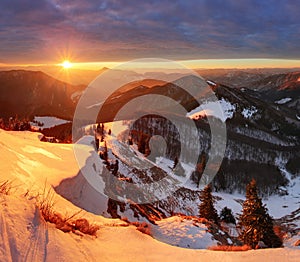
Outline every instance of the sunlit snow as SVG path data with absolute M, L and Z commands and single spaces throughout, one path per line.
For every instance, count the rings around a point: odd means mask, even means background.
M 35 115 L 34 120 L 43 124 L 42 126 L 38 126 L 38 124 L 33 122 L 30 122 L 31 126 L 37 129 L 37 130 L 40 129 L 50 128 L 56 126 L 70 122 L 70 121 L 62 119 L 56 117 L 44 116 L 36 116 Z
M 187 117 L 189 117 L 192 119 L 205 116 L 213 116 L 220 119 L 220 120 L 224 122 L 228 119 L 232 118 L 235 112 L 236 108 L 236 106 L 227 101 L 223 98 L 221 100 L 214 102 L 210 101 L 204 103 L 198 107 L 187 113 Z
M 219 252 L 207 250 L 198 250 L 217 244 L 203 224 L 177 217 L 173 217 L 161 220 L 155 225 L 150 225 L 150 230 L 154 238 L 140 232 L 133 226 L 129 226 L 124 222 L 118 219 L 111 219 L 85 211 L 79 215 L 100 226 L 97 237 L 82 236 L 71 233 L 64 233 L 51 224 L 44 222 L 36 208 L 35 197 L 43 192 L 47 188 L 59 185 L 62 181 L 78 175 L 79 168 L 72 150 L 73 145 L 45 143 L 38 140 L 41 134 L 28 132 L 8 132 L 0 129 L 0 145 L 1 163 L 0 167 L 1 181 L 13 181 L 14 189 L 8 196 L 0 194 L 0 261 L 97 261 L 201 261 L 257 261 L 299 261 L 299 248 L 293 247 L 293 243 L 297 240 L 296 236 L 287 240 L 288 247 L 277 249 L 251 250 L 246 252 Z M 288 213 L 298 207 L 299 195 L 299 179 L 290 184 L 290 195 L 283 197 L 272 197 L 266 201 L 271 215 L 280 216 Z M 80 210 L 77 206 L 53 191 L 56 211 L 66 216 L 71 216 Z M 235 214 L 241 211 L 241 206 L 237 200 L 244 197 L 240 195 L 216 193 L 223 200 L 217 200 L 216 206 L 218 210 L 226 205 L 234 210 Z M 66 190 L 72 191 L 80 185 L 83 189 L 87 189 L 86 182 L 82 184 L 71 184 Z M 90 201 L 94 196 L 90 193 L 89 197 L 84 200 L 87 206 L 91 205 Z M 87 137 L 82 140 L 82 146 L 91 142 L 91 138 Z M 289 205 L 289 209 L 281 206 L 281 205 Z M 175 246 L 188 247 L 180 248 Z M 80 199 L 81 195 L 76 196 Z

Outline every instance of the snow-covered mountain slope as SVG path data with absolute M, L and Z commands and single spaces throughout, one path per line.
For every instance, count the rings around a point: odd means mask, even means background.
M 40 216 L 38 211 L 35 207 L 34 201 L 27 200 L 23 197 L 11 196 L 1 196 L 1 203 L 0 228 L 1 232 L 0 243 L 0 261 L 117 261 L 156 261 L 167 258 L 171 256 L 173 261 L 185 259 L 187 261 L 193 261 L 196 256 L 201 257 L 206 256 L 217 259 L 220 255 L 212 252 L 190 250 L 178 248 L 156 241 L 151 237 L 141 233 L 132 226 L 119 226 L 120 222 L 113 220 L 104 220 L 99 217 L 95 217 L 94 221 L 101 226 L 96 238 L 88 236 L 81 236 L 70 233 L 64 233 L 56 228 L 51 224 L 44 222 Z M 286 252 L 293 252 L 290 249 Z
M 177 249 L 159 242 L 150 237 L 139 232 L 132 226 L 124 227 L 127 223 L 114 219 L 109 219 L 86 212 L 81 215 L 97 224 L 101 227 L 96 238 L 63 233 L 50 224 L 43 221 L 36 207 L 34 195 L 40 194 L 50 185 L 56 186 L 65 178 L 71 177 L 79 171 L 72 150 L 72 145 L 62 145 L 47 143 L 43 143 L 38 140 L 38 133 L 20 132 L 6 132 L 0 129 L 1 142 L 0 146 L 1 156 L 1 181 L 11 180 L 14 188 L 8 196 L 0 194 L 1 211 L 0 222 L 1 239 L 0 244 L 0 261 L 19 261 L 24 259 L 30 261 L 95 261 L 100 258 L 106 261 L 114 261 L 119 258 L 127 262 L 134 258 L 140 260 L 163 257 L 170 253 L 178 252 L 178 257 L 193 257 L 187 250 Z M 77 207 L 59 195 L 55 193 L 55 209 L 62 214 L 70 216 L 78 211 Z M 155 254 L 151 254 L 151 250 L 156 250 Z
M 277 74 L 274 74 L 256 81 L 254 80 L 249 82 L 245 85 L 248 89 L 247 92 L 253 96 L 272 104 L 273 103 L 278 110 L 290 113 L 292 113 L 292 117 L 297 119 L 297 117 L 300 113 L 300 74 L 299 70 L 294 72 Z M 255 89 L 255 92 L 251 92 L 250 89 Z
M 223 177 L 217 176 L 215 186 L 219 190 L 226 190 L 231 193 L 235 190 L 243 191 L 247 182 L 253 177 L 258 180 L 258 185 L 264 194 L 279 194 L 278 188 L 288 185 L 284 175 L 279 171 L 277 163 L 279 159 L 283 165 L 287 165 L 291 162 L 295 163 L 299 160 L 300 128 L 299 116 L 287 105 L 291 102 L 298 100 L 298 73 L 284 74 L 284 87 L 290 83 L 296 83 L 292 90 L 294 95 L 281 97 L 274 101 L 282 101 L 278 99 L 293 98 L 284 104 L 272 103 L 266 103 L 261 95 L 260 89 L 255 92 L 247 88 L 239 89 L 208 81 L 217 96 L 225 114 L 216 117 L 227 123 L 227 146 L 224 161 L 222 165 L 222 171 L 225 176 L 229 176 L 221 186 Z M 194 76 L 185 76 L 172 83 L 154 86 L 132 85 L 130 88 L 124 90 L 120 89 L 104 102 L 103 111 L 97 115 L 105 118 L 101 120 L 110 120 L 121 107 L 134 98 L 148 94 L 157 94 L 172 98 L 186 108 L 189 116 L 196 120 L 201 142 L 202 149 L 206 154 L 209 148 L 210 132 L 210 126 L 203 115 L 214 115 L 214 109 L 215 103 L 210 101 L 207 97 L 209 88 L 203 88 L 203 82 Z M 202 103 L 201 108 L 192 97 L 178 87 L 183 84 L 199 88 Z M 270 78 L 272 80 L 267 89 L 277 94 L 278 90 L 272 86 L 277 83 L 277 78 L 282 76 L 275 75 Z M 190 146 L 192 152 L 194 144 L 191 140 L 191 136 L 186 132 L 183 137 Z M 176 145 L 170 145 L 171 154 L 175 154 L 177 150 Z M 267 78 L 262 77 L 260 85 L 268 85 Z M 143 110 L 145 104 L 136 105 L 136 111 Z M 292 169 L 293 175 L 299 175 L 299 171 Z M 137 132 L 144 131 L 137 127 Z M 98 109 L 94 103 L 93 109 Z
M 8 195 L 0 193 L 0 261 L 128 261 L 182 261 L 208 260 L 219 261 L 259 261 L 263 259 L 267 261 L 297 261 L 299 254 L 299 249 L 292 248 L 259 250 L 243 252 L 218 252 L 206 250 L 195 250 L 179 248 L 156 240 L 150 236 L 141 233 L 133 226 L 129 226 L 126 222 L 116 219 L 110 219 L 85 211 L 79 215 L 100 226 L 97 237 L 93 237 L 71 233 L 64 233 L 42 219 L 39 211 L 36 207 L 36 196 L 43 193 L 50 185 L 56 186 L 64 179 L 70 178 L 79 172 L 72 150 L 72 145 L 43 143 L 39 141 L 39 134 L 27 132 L 7 132 L 0 129 L 0 145 L 1 163 L 0 167 L 1 181 L 12 181 L 13 187 Z M 160 221 L 157 228 L 153 229 L 154 236 L 176 246 L 181 241 L 193 248 L 206 247 L 216 243 L 211 239 L 211 235 L 205 232 L 205 227 L 201 226 L 199 230 L 189 222 L 183 222 L 178 217 Z M 54 192 L 55 211 L 70 217 L 80 209 Z
M 217 102 L 207 102 L 189 112 L 187 116 L 193 119 L 196 119 L 200 117 L 209 116 L 213 116 L 220 119 L 220 120 L 224 122 L 228 119 L 232 118 L 234 113 L 235 113 L 235 105 L 234 105 L 227 101 L 223 99 L 222 99 Z M 216 108 L 218 108 L 217 103 L 220 103 L 221 109 L 222 107 L 223 114 L 219 114 L 221 113 L 215 111 Z
M 151 173 L 143 171 L 143 167 L 149 165 L 149 160 L 142 154 L 137 149 L 136 145 L 127 146 L 117 139 L 114 133 L 110 136 L 106 134 L 105 137 L 108 147 L 109 162 L 114 163 L 118 158 L 119 164 L 119 169 L 118 176 L 123 179 L 128 179 L 137 184 L 141 184 L 151 181 L 152 177 L 159 174 L 167 175 L 173 177 L 182 182 L 181 187 L 166 198 L 147 205 L 142 204 L 138 205 L 126 204 L 117 201 L 109 200 L 108 209 L 108 213 L 113 217 L 119 217 L 126 216 L 129 220 L 150 221 L 154 224 L 163 217 L 168 217 L 175 213 L 181 213 L 194 216 L 198 215 L 199 196 L 200 192 L 198 188 L 191 180 L 186 178 L 190 176 L 194 168 L 186 163 L 181 163 L 184 170 L 183 177 L 174 176 L 172 168 L 174 162 L 172 160 L 162 157 L 154 159 L 151 165 L 156 166 L 156 170 Z M 61 194 L 77 205 L 90 211 L 97 214 L 106 214 L 106 210 L 101 209 L 96 203 L 103 203 L 103 197 L 92 188 L 89 184 L 85 183 L 82 174 L 79 174 L 75 177 L 62 181 L 56 190 Z M 288 216 L 292 213 L 297 211 L 299 205 L 300 189 L 300 179 L 291 177 L 293 176 L 285 170 L 283 165 L 280 172 L 289 179 L 286 188 L 279 188 L 282 194 L 288 195 L 274 196 L 263 199 L 270 211 L 271 215 L 276 219 L 281 220 L 283 217 Z M 216 206 L 219 213 L 225 206 L 232 209 L 237 217 L 241 211 L 244 194 L 233 193 L 235 194 L 216 193 L 216 197 L 217 201 Z M 300 230 L 299 223 L 297 216 L 292 219 L 296 226 L 293 226 L 294 234 Z M 83 138 L 87 144 L 93 143 L 93 136 Z M 99 146 L 104 146 L 102 141 Z M 118 138 L 122 141 L 122 135 Z M 123 131 L 124 127 L 118 129 Z M 107 129 L 111 126 L 107 124 Z M 163 187 L 166 191 L 168 187 Z M 67 189 L 72 187 L 72 191 Z M 85 130 L 90 130 L 90 127 Z M 161 169 L 165 172 L 159 171 Z

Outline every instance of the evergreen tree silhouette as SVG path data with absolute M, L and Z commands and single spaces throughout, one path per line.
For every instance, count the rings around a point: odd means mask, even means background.
M 262 204 L 262 200 L 258 196 L 256 182 L 253 178 L 252 181 L 247 185 L 246 192 L 246 199 L 243 204 L 243 211 L 239 218 L 239 227 L 241 228 L 241 232 L 238 238 L 243 241 L 245 245 L 249 245 L 252 248 L 256 248 L 259 241 L 263 241 L 267 247 L 281 247 L 282 243 L 281 239 L 276 235 L 273 229 L 273 220 L 268 213 L 267 208 Z
M 104 145 L 104 149 L 103 156 L 105 161 L 108 161 L 108 153 L 107 144 L 105 140 Z
M 229 223 L 236 224 L 236 221 L 232 213 L 232 210 L 230 208 L 226 207 L 224 207 L 221 211 L 220 216 L 220 220 L 226 222 L 224 223 Z
M 199 216 L 206 219 L 218 224 L 218 215 L 216 209 L 214 208 L 213 201 L 214 203 L 213 198 L 211 192 L 212 192 L 211 185 L 209 184 L 203 189 L 200 195 L 200 198 L 201 202 L 199 206 Z
M 199 157 L 198 159 L 198 163 L 197 163 L 195 171 L 194 170 L 191 176 L 191 180 L 195 183 L 196 183 L 197 187 L 199 187 L 200 181 L 205 168 L 206 162 L 206 157 L 205 152 L 202 152 Z
M 144 154 L 145 154 L 146 145 L 145 138 L 142 132 L 140 132 L 140 134 L 138 144 L 138 151 Z
M 95 138 L 95 146 L 97 153 L 99 149 L 99 139 L 97 138 L 96 131 L 94 136 Z

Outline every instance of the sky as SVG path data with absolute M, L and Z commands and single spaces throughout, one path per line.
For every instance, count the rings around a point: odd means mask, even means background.
M 141 58 L 155 57 L 183 61 L 196 67 L 201 61 L 211 67 L 228 63 L 234 66 L 241 64 L 264 64 L 273 65 L 282 63 L 287 66 L 300 64 L 300 1 L 278 0 L 225 0 L 179 0 L 154 0 L 150 1 L 130 0 L 91 1 L 73 0 L 0 0 L 0 64 L 46 64 L 57 63 L 67 59 L 74 62 L 89 63 L 113 63 Z

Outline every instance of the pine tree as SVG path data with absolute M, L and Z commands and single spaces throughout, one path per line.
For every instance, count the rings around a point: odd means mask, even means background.
M 99 134 L 101 129 L 100 128 L 100 123 L 98 123 L 96 127 L 97 134 L 98 132 Z
M 146 144 L 145 139 L 142 133 L 141 131 L 138 143 L 138 151 L 142 153 L 143 154 L 145 154 Z
M 96 132 L 94 136 L 95 138 L 95 146 L 97 153 L 99 149 L 99 139 L 97 137 Z
M 273 221 L 268 212 L 266 207 L 262 203 L 261 198 L 259 198 L 257 192 L 256 182 L 254 179 L 247 185 L 246 192 L 246 199 L 243 204 L 243 212 L 239 218 L 239 226 L 241 230 L 239 237 L 244 243 L 252 248 L 256 248 L 259 241 L 263 241 L 267 247 L 278 247 L 282 246 L 282 242 L 278 236 L 274 233 L 273 226 Z
M 224 207 L 221 211 L 220 216 L 220 220 L 226 222 L 224 223 L 229 223 L 236 224 L 236 221 L 232 213 L 232 210 L 230 208 L 226 207 Z
M 101 149 L 100 154 L 100 158 L 104 160 L 106 164 L 107 163 L 108 165 L 108 151 L 106 141 L 104 141 L 104 147 Z
M 206 219 L 218 224 L 218 217 L 216 209 L 214 208 L 213 201 L 214 203 L 213 198 L 211 192 L 212 192 L 211 185 L 209 184 L 203 189 L 200 195 L 200 198 L 201 202 L 199 206 L 199 216 Z
M 105 140 L 104 145 L 104 149 L 103 156 L 105 161 L 108 161 L 108 153 L 107 144 Z
M 175 156 L 174 161 L 174 163 L 172 169 L 173 171 L 175 169 L 178 163 L 178 161 L 179 161 L 177 156 Z
M 95 140 L 95 144 L 96 150 L 98 153 L 99 147 L 99 140 L 96 136 Z
M 119 168 L 119 162 L 117 159 L 113 167 L 112 173 L 113 175 L 117 175 Z
M 202 152 L 199 157 L 198 159 L 198 163 L 197 163 L 195 171 L 194 170 L 191 176 L 191 180 L 195 183 L 196 183 L 197 187 L 199 187 L 200 182 L 203 172 L 205 168 L 206 162 L 206 157 L 205 152 Z

